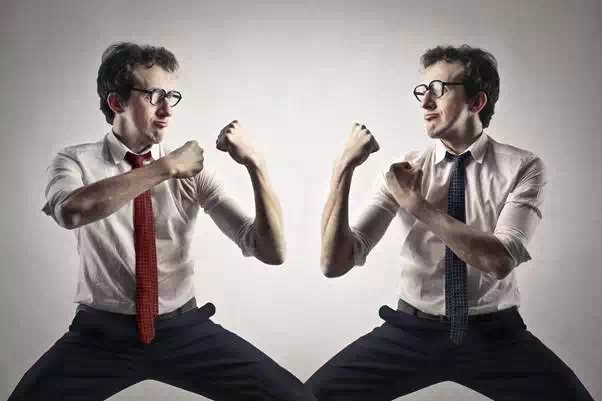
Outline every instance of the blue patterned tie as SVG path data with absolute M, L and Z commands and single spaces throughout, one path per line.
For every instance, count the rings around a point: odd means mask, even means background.
M 457 344 L 461 343 L 468 329 L 468 312 L 467 297 L 466 274 L 466 263 L 459 258 L 449 247 L 446 247 L 445 256 L 445 283 L 446 305 L 446 314 L 449 319 L 451 324 L 450 331 L 450 339 Z M 459 156 L 455 156 L 448 152 L 445 159 L 455 162 L 448 190 L 448 214 L 461 222 L 465 222 L 465 162 L 468 162 L 471 155 L 467 152 Z

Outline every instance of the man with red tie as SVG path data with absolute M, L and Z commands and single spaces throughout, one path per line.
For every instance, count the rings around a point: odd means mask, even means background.
M 104 52 L 97 79 L 100 107 L 112 129 L 100 142 L 67 147 L 56 155 L 50 167 L 44 211 L 62 227 L 73 230 L 77 239 L 80 261 L 76 300 L 77 312 L 68 332 L 47 351 L 23 377 L 11 395 L 10 400 L 103 400 L 138 382 L 150 379 L 167 383 L 215 400 L 316 400 L 300 381 L 252 345 L 210 320 L 215 308 L 210 303 L 197 308 L 192 280 L 193 266 L 190 250 L 197 214 L 202 210 L 239 246 L 245 256 L 254 256 L 266 264 L 283 264 L 285 252 L 281 207 L 269 181 L 264 160 L 251 144 L 237 121 L 228 124 L 218 136 L 217 147 L 248 169 L 255 197 L 255 220 L 245 216 L 233 201 L 226 196 L 220 183 L 203 165 L 203 149 L 193 140 L 170 152 L 162 143 L 175 108 L 182 99 L 182 94 L 176 90 L 178 63 L 174 55 L 163 47 L 141 46 L 131 43 L 115 43 Z

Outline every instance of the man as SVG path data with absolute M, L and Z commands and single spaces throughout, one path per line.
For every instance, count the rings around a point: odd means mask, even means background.
M 104 52 L 97 80 L 101 109 L 112 129 L 100 142 L 69 147 L 59 152 L 50 166 L 44 211 L 61 226 L 74 231 L 77 239 L 80 263 L 76 300 L 79 305 L 70 330 L 24 375 L 9 400 L 103 400 L 135 383 L 149 379 L 161 381 L 216 400 L 316 400 L 301 382 L 247 342 L 208 319 L 215 311 L 211 303 L 197 309 L 192 279 L 193 265 L 190 252 L 193 229 L 200 207 L 240 248 L 245 256 L 254 256 L 267 264 L 282 265 L 285 252 L 281 208 L 268 179 L 265 165 L 258 151 L 252 147 L 237 120 L 228 124 L 217 138 L 217 147 L 248 169 L 255 196 L 255 220 L 249 219 L 225 196 L 221 186 L 203 166 L 203 151 L 194 140 L 171 152 L 161 144 L 176 106 L 183 97 L 176 89 L 178 63 L 173 54 L 164 48 L 117 42 Z
M 542 216 L 543 191 L 546 181 L 544 165 L 533 153 L 497 142 L 482 131 L 489 125 L 499 93 L 499 78 L 496 59 L 486 51 L 464 45 L 460 47 L 436 47 L 423 54 L 424 82 L 415 88 L 414 95 L 420 103 L 428 136 L 436 141 L 426 151 L 408 153 L 403 162 L 394 163 L 385 174 L 371 203 L 352 228 L 348 222 L 348 200 L 353 171 L 378 149 L 377 142 L 365 126 L 356 124 L 341 156 L 335 165 L 330 191 L 322 218 L 322 270 L 327 277 L 343 276 L 354 266 L 363 265 L 369 252 L 383 236 L 392 220 L 397 217 L 401 226 L 401 287 L 397 311 L 383 305 L 379 312 L 385 323 L 349 345 L 318 370 L 306 383 L 320 400 L 390 400 L 442 381 L 454 381 L 496 400 L 593 400 L 571 370 L 551 351 L 526 329 L 517 309 L 519 303 L 515 267 L 530 259 L 527 246 Z

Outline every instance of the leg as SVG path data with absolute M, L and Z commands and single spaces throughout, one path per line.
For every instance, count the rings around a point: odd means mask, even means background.
M 423 320 L 411 315 L 394 311 L 387 307 L 381 307 L 380 314 L 386 322 L 349 345 L 320 368 L 306 383 L 319 400 L 340 401 L 377 401 L 392 400 L 398 397 L 445 380 L 443 369 L 442 350 L 447 344 L 448 330 L 445 325 L 438 322 Z
M 481 331 L 482 338 L 487 340 L 481 342 L 481 346 L 476 348 L 474 353 L 462 361 L 462 367 L 457 367 L 457 371 L 463 371 L 467 373 L 458 382 L 497 401 L 564 401 L 568 400 L 581 401 L 593 401 L 592 397 L 571 369 L 536 337 L 527 330 L 521 320 L 521 327 L 514 330 L 503 329 L 494 333 L 491 329 Z
M 69 331 L 50 348 L 29 370 L 20 381 L 9 398 L 9 401 L 52 401 L 56 400 L 67 401 L 94 401 L 103 400 L 133 384 L 141 380 L 132 372 L 133 358 L 126 353 L 119 353 L 107 343 L 102 331 L 96 326 L 97 330 L 92 330 L 94 323 L 85 312 L 78 312 Z
M 316 401 L 315 397 L 303 385 L 298 379 L 248 342 L 213 322 L 203 313 L 201 308 L 160 324 L 157 328 L 159 341 L 155 344 L 156 348 L 153 352 L 153 369 L 149 378 L 170 384 L 215 400 L 242 401 L 262 400 L 297 401 Z

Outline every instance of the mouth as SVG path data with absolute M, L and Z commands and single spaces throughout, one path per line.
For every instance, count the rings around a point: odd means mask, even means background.
M 439 115 L 437 114 L 431 113 L 424 115 L 424 120 L 427 121 L 431 121 L 439 117 Z
M 168 126 L 167 121 L 156 121 L 152 123 L 154 124 L 153 125 L 159 128 L 164 128 Z

